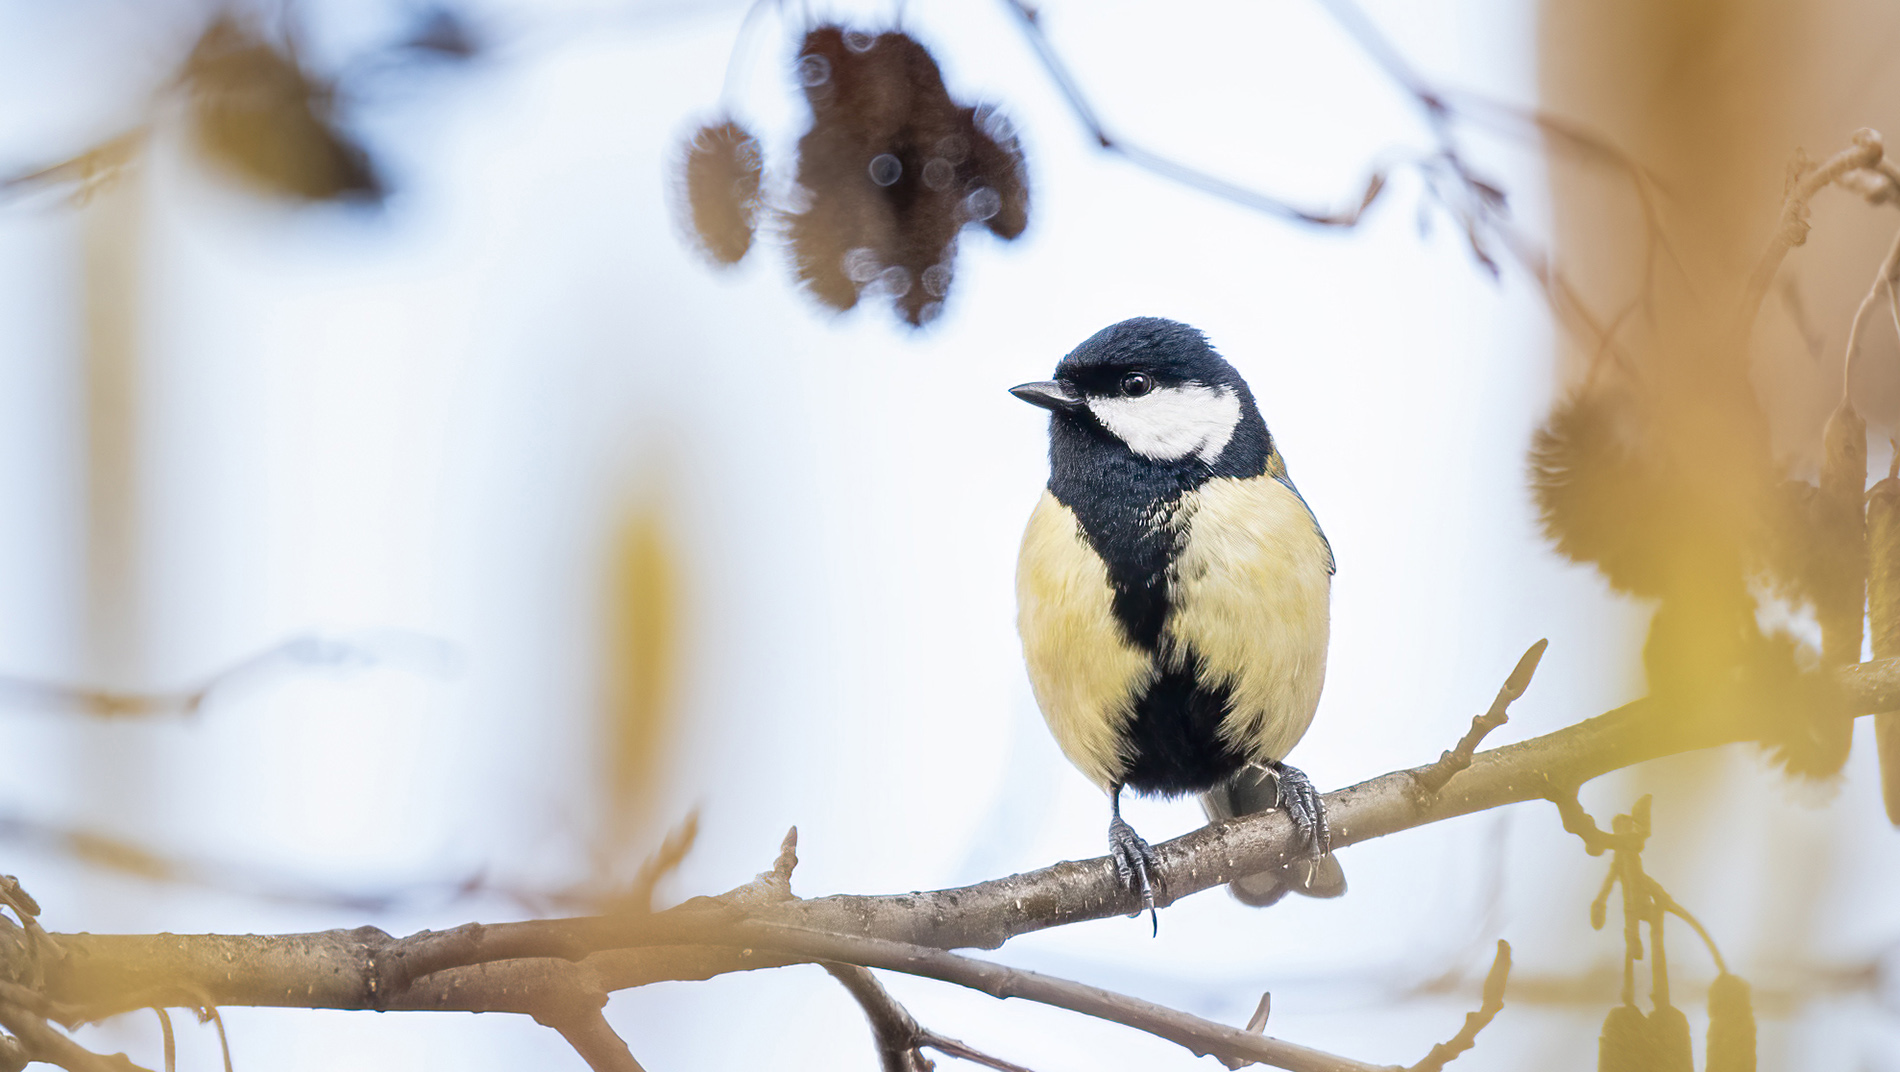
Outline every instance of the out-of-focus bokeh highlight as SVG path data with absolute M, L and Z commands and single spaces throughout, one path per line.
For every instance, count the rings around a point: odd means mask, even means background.
M 1860 627 L 1860 584 L 1882 599 L 1900 484 L 1873 493 L 1871 573 L 1855 525 L 1900 433 L 1900 323 L 1876 306 L 1843 394 L 1849 329 L 1900 223 L 1877 186 L 1822 191 L 1745 336 L 1736 313 L 1792 182 L 1866 126 L 1900 139 L 1900 12 L 1868 0 L 1365 3 L 1044 3 L 1028 28 L 1018 5 L 329 0 L 249 4 L 0 4 L 0 721 L 0 865 L 36 895 L 49 930 L 270 932 L 377 925 L 391 932 L 573 911 L 612 898 L 689 815 L 699 836 L 659 900 L 723 892 L 769 867 L 786 827 L 800 828 L 800 895 L 938 889 L 1101 852 L 1101 799 L 1047 738 L 1012 631 L 1015 546 L 1046 471 L 1044 421 L 1007 395 L 1104 324 L 1141 314 L 1192 322 L 1243 372 L 1339 559 L 1326 698 L 1294 760 L 1327 790 L 1432 760 L 1456 741 L 1533 639 L 1551 647 L 1496 743 L 1551 731 L 1653 692 L 1691 708 L 1745 676 L 1776 743 L 1683 755 L 1591 782 L 1581 801 L 1605 825 L 1651 794 L 1643 868 L 1708 928 L 1729 976 L 1680 923 L 1668 923 L 1671 988 L 1703 1069 L 1710 1008 L 1734 1010 L 1746 979 L 1762 1069 L 1900 1071 L 1900 838 L 1884 811 L 1872 720 L 1841 736 L 1807 671 L 1899 652 L 1900 614 Z M 1547 804 L 1519 804 L 1346 849 L 1350 895 L 1254 911 L 1207 892 L 1146 921 L 1106 920 L 1023 936 L 990 956 L 1240 1024 L 1270 990 L 1273 1035 L 1370 1062 L 1413 1063 L 1473 1010 L 1497 938 L 1516 950 L 1506 1007 L 1456 1069 L 1591 1068 L 1623 998 L 1621 916 L 1590 926 L 1605 871 Z M 607 1014 L 647 1069 L 876 1068 L 861 1012 L 818 968 L 786 968 L 622 992 Z M 560 1036 L 521 1017 L 226 1009 L 238 1068 L 580 1068 Z M 1071 1014 L 900 976 L 887 983 L 925 1025 L 1036 1069 L 1201 1067 L 1175 1045 Z M 124 1016 L 78 1038 L 159 1065 L 157 1024 Z M 1130 822 L 1157 840 L 1199 825 L 1193 802 L 1130 801 Z M 1357 227 L 1302 225 L 1261 200 L 1351 215 L 1373 173 L 1385 179 Z M 219 1061 L 215 1035 L 181 1029 L 184 1067 Z

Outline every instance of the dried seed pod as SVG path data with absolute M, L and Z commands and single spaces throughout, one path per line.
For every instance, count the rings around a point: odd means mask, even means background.
M 808 32 L 793 71 L 812 109 L 812 127 L 800 140 L 797 181 L 804 203 L 792 210 L 785 224 L 796 276 L 821 301 L 837 309 L 851 308 L 867 290 L 891 301 L 898 314 L 915 326 L 927 323 L 939 313 L 953 279 L 958 232 L 979 222 L 1011 238 L 1026 225 L 1027 196 L 1020 149 L 1001 116 L 979 125 L 976 110 L 959 107 L 949 96 L 934 58 L 924 46 L 903 33 L 868 34 L 829 24 Z
M 1867 596 L 1873 655 L 1877 658 L 1900 657 L 1900 480 L 1892 474 L 1876 483 L 1868 495 L 1866 517 L 1869 563 Z M 1889 712 L 1875 715 L 1874 723 L 1885 809 L 1890 822 L 1900 827 L 1900 714 Z M 1900 449 L 1896 450 L 1895 462 L 1900 465 Z
M 1645 456 L 1640 416 L 1624 391 L 1600 390 L 1573 396 L 1556 406 L 1534 437 L 1530 460 L 1533 488 L 1545 534 L 1561 554 L 1575 562 L 1595 565 L 1615 588 L 1647 597 L 1663 594 L 1670 565 L 1664 560 L 1673 537 L 1668 528 L 1673 503 L 1660 473 Z
M 1724 972 L 1712 984 L 1709 994 L 1709 1027 L 1707 1037 L 1706 1072 L 1756 1072 L 1756 1028 L 1749 985 L 1740 977 Z
M 762 173 L 762 156 L 757 139 L 732 120 L 700 127 L 688 144 L 683 165 L 684 187 L 691 228 L 706 255 L 720 265 L 736 264 L 749 251 L 756 229 Z
M 1652 1046 L 1652 1062 L 1645 1072 L 1695 1072 L 1692 1053 L 1691 1031 L 1685 1015 L 1681 1010 L 1670 1005 L 1664 1005 L 1653 1010 L 1646 1018 Z
M 1629 1003 L 1611 1008 L 1600 1033 L 1598 1072 L 1654 1072 L 1653 1047 L 1648 1025 L 1640 1009 Z
M 187 61 L 183 74 L 191 89 L 196 139 L 207 158 L 230 172 L 270 192 L 313 200 L 380 199 L 383 191 L 366 153 L 342 132 L 331 119 L 333 91 L 231 16 L 221 16 L 204 32 Z
M 980 198 L 978 191 L 986 189 L 995 193 L 994 207 L 980 221 L 999 238 L 1013 241 L 1026 229 L 1029 197 L 1024 157 L 1013 127 L 1002 113 L 992 105 L 965 110 L 964 117 L 970 128 L 971 160 L 970 198 Z M 989 205 L 971 205 L 973 217 Z

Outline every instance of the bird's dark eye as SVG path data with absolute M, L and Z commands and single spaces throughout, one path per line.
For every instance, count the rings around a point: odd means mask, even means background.
M 1154 385 L 1152 378 L 1145 373 L 1137 372 L 1130 372 L 1120 380 L 1120 387 L 1123 394 L 1128 397 L 1140 397 L 1150 393 Z

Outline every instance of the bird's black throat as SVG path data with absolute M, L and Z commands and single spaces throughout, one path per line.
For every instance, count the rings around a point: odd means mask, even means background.
M 1057 414 L 1051 422 L 1051 494 L 1074 514 L 1088 543 L 1104 562 L 1114 594 L 1113 611 L 1133 644 L 1150 652 L 1157 651 L 1170 607 L 1170 568 L 1187 535 L 1187 519 L 1180 516 L 1184 495 L 1211 480 L 1222 477 L 1249 478 L 1266 473 L 1273 447 L 1266 429 L 1250 405 L 1222 453 L 1210 463 L 1194 455 L 1166 462 L 1141 456 L 1107 433 L 1087 414 Z
M 1172 566 L 1188 536 L 1193 519 L 1182 516 L 1185 496 L 1212 479 L 1260 477 L 1269 471 L 1273 443 L 1251 404 L 1222 453 L 1211 463 L 1196 456 L 1165 462 L 1143 457 L 1101 429 L 1087 413 L 1058 415 L 1051 426 L 1051 494 L 1073 512 L 1088 543 L 1104 562 L 1113 594 L 1113 613 L 1132 643 L 1159 659 L 1162 634 L 1173 607 Z M 1139 793 L 1172 795 L 1209 790 L 1230 780 L 1248 760 L 1218 733 L 1231 701 L 1227 687 L 1203 685 L 1193 670 L 1200 660 L 1191 652 L 1172 652 L 1166 668 L 1138 700 L 1123 733 L 1122 750 L 1128 764 L 1121 781 Z

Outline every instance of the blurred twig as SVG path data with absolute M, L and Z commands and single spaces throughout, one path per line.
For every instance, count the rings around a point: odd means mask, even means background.
M 1440 1072 L 1447 1064 L 1474 1046 L 1478 1035 L 1503 1008 L 1503 998 L 1511 967 L 1511 951 L 1508 942 L 1499 939 L 1493 964 L 1487 976 L 1482 993 L 1482 1002 L 1479 1010 L 1467 1015 L 1464 1025 L 1451 1040 L 1434 1046 L 1425 1058 L 1409 1068 L 1406 1072 Z
M 1745 285 L 1739 305 L 1735 331 L 1744 340 L 1750 332 L 1766 293 L 1789 250 L 1805 243 L 1809 228 L 1809 202 L 1824 188 L 1857 171 L 1878 167 L 1884 158 L 1882 140 L 1877 132 L 1864 128 L 1853 134 L 1853 143 L 1818 166 L 1806 170 L 1797 162 L 1797 174 L 1784 201 L 1775 232 Z
M 211 675 L 196 686 L 171 691 L 137 692 L 83 687 L 0 674 L 0 698 L 12 705 L 73 712 L 104 718 L 123 718 L 197 714 L 212 694 L 248 677 L 260 677 L 280 667 L 366 667 L 392 661 L 391 652 L 379 652 L 373 644 L 306 635 L 293 638 L 263 650 Z M 446 647 L 430 638 L 405 637 L 404 642 L 429 644 L 434 650 L 416 663 L 423 669 L 434 673 Z

